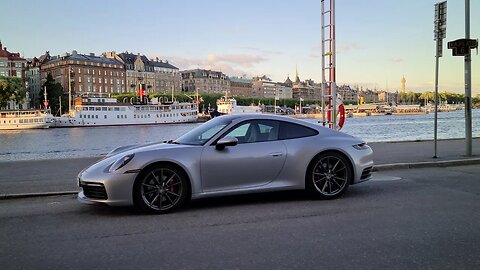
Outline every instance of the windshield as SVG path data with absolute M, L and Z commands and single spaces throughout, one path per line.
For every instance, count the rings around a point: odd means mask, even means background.
M 185 134 L 174 141 L 175 143 L 191 145 L 202 145 L 212 138 L 216 134 L 226 126 L 231 123 L 231 119 L 226 119 L 222 117 L 218 117 L 220 118 L 215 118 L 207 122 Z

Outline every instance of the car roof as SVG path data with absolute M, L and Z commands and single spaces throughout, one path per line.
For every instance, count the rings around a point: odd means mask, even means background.
M 302 120 L 301 120 L 286 116 L 270 114 L 249 113 L 245 113 L 243 114 L 234 114 L 219 116 L 225 119 L 230 119 L 230 120 L 235 122 L 239 122 L 247 120 L 273 120 L 289 122 L 298 124 L 306 126 L 317 129 L 321 127 L 320 125 Z

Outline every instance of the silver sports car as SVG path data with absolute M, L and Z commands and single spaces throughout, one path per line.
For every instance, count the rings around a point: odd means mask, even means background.
M 371 176 L 373 165 L 371 148 L 362 140 L 312 123 L 280 116 L 260 114 L 248 114 L 244 115 L 228 115 L 212 119 L 173 141 L 143 145 L 121 147 L 114 150 L 101 160 L 82 171 L 77 178 L 82 191 L 77 195 L 80 201 L 88 203 L 104 203 L 110 205 L 134 205 L 144 210 L 156 213 L 165 213 L 180 208 L 187 200 L 214 196 L 291 189 L 305 189 L 318 198 L 329 199 L 337 198 L 345 192 L 349 185 L 368 180 Z

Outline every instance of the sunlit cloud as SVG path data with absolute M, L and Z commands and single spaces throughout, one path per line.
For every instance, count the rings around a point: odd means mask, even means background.
M 352 42 L 343 42 L 339 44 L 338 44 L 336 48 L 336 52 L 339 53 L 347 53 L 352 52 L 356 50 L 360 50 L 364 48 L 360 45 L 360 44 Z M 322 44 L 320 43 L 311 48 L 309 56 L 311 58 L 320 58 L 322 55 Z M 326 44 L 325 46 L 326 50 L 328 47 Z
M 337 52 L 340 53 L 348 53 L 354 51 L 363 49 L 362 45 L 358 43 L 354 42 L 342 42 L 338 44 L 337 48 Z
M 256 64 L 267 61 L 267 59 L 261 56 L 256 55 L 234 54 L 226 54 L 224 55 L 208 55 L 207 59 L 209 63 L 228 63 L 245 67 L 251 67 Z
M 285 53 L 283 52 L 270 50 L 260 49 L 262 48 L 250 47 L 240 47 L 239 49 L 251 51 L 264 55 L 280 55 Z
M 404 59 L 400 57 L 393 57 L 395 58 L 390 58 L 389 61 L 395 63 L 400 63 L 404 61 Z
M 255 76 L 254 66 L 258 64 L 269 60 L 257 55 L 235 54 L 216 55 L 212 54 L 204 58 L 188 58 L 176 56 L 164 57 L 159 57 L 159 59 L 168 59 L 170 63 L 177 67 L 181 70 L 196 69 L 196 68 L 220 71 L 224 73 L 228 76 L 244 76 L 251 77 Z M 153 56 L 154 58 L 159 56 Z

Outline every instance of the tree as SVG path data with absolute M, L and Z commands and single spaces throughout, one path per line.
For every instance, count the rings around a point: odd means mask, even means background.
M 22 79 L 15 77 L 0 77 L 0 107 L 6 107 L 8 102 L 12 101 L 18 104 L 23 102 L 26 96 L 26 89 Z
M 49 75 L 48 73 L 46 81 L 43 85 L 43 87 L 46 87 L 47 97 L 52 113 L 53 114 L 58 114 L 60 115 L 68 110 L 68 94 L 64 93 L 63 87 L 62 87 L 60 83 L 55 82 L 55 81 L 50 73 Z M 62 101 L 62 110 L 60 113 L 60 104 L 59 97 L 61 97 Z M 43 102 L 43 97 L 40 97 L 40 102 Z

